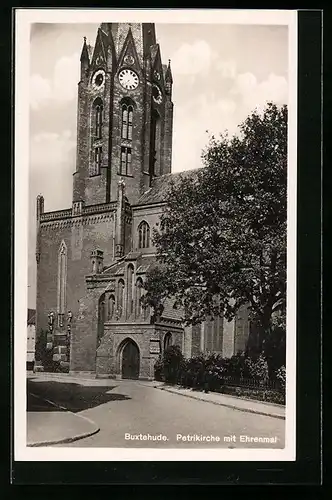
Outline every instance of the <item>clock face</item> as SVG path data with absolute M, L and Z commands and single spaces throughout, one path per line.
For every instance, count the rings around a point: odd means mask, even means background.
M 152 90 L 152 96 L 155 103 L 160 104 L 162 101 L 162 95 L 161 91 L 157 85 L 153 85 Z
M 133 70 L 129 69 L 123 69 L 119 74 L 119 81 L 122 86 L 123 87 L 128 90 L 132 90 L 136 89 L 139 83 L 139 79 L 138 76 Z
M 105 81 L 105 74 L 104 70 L 99 70 L 94 73 L 92 81 L 92 84 L 95 89 L 98 89 L 102 87 Z

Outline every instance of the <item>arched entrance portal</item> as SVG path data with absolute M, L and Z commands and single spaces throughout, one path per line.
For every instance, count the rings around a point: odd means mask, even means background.
M 122 378 L 127 379 L 139 379 L 139 374 L 140 362 L 139 349 L 136 343 L 132 340 L 128 339 L 124 346 L 122 350 Z

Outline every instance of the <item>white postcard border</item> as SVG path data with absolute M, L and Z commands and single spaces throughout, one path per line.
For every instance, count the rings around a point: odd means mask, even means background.
M 297 198 L 296 194 L 297 176 L 297 12 L 276 10 L 206 10 L 160 9 L 156 10 L 84 9 L 20 9 L 16 11 L 15 44 L 15 191 L 14 276 L 14 460 L 19 461 L 244 461 L 295 461 L 296 407 L 296 266 Z M 26 446 L 26 324 L 28 273 L 28 228 L 27 217 L 28 213 L 29 131 L 29 64 L 30 24 L 38 22 L 65 23 L 87 23 L 87 18 L 90 23 L 114 21 L 119 22 L 191 23 L 273 25 L 289 25 L 289 80 L 288 187 L 287 272 L 287 323 L 286 346 L 287 373 L 286 394 L 285 448 L 281 450 L 275 449 L 184 449 L 80 448 L 32 448 Z

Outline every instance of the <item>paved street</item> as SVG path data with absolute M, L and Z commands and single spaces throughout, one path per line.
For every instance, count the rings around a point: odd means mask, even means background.
M 54 402 L 79 415 L 87 417 L 92 420 L 100 427 L 100 431 L 92 436 L 67 444 L 56 446 L 85 447 L 156 447 L 207 448 L 211 447 L 252 448 L 282 448 L 284 444 L 284 433 L 285 421 L 267 416 L 251 414 L 174 394 L 146 385 L 141 381 L 105 381 L 105 386 L 99 386 L 89 382 L 83 384 L 63 381 L 39 381 L 29 380 L 27 391 Z M 254 438 L 277 438 L 275 443 L 249 442 Z M 209 441 L 184 439 L 188 435 L 211 437 Z M 125 435 L 137 437 L 133 440 L 125 440 Z M 151 440 L 158 435 L 160 440 Z M 143 435 L 147 436 L 145 441 Z

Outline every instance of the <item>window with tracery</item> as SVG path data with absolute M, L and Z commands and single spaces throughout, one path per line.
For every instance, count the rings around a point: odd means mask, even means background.
M 149 225 L 146 221 L 142 221 L 139 226 L 138 229 L 138 248 L 149 248 L 150 246 L 150 229 Z
M 132 151 L 131 147 L 123 146 L 121 146 L 121 164 L 120 173 L 123 175 L 128 176 L 132 175 Z
M 101 171 L 102 159 L 102 147 L 100 146 L 94 148 L 94 154 L 93 163 L 91 167 L 90 174 L 92 176 L 100 175 Z
M 101 101 L 98 101 L 94 109 L 94 119 L 95 135 L 95 139 L 101 139 L 102 137 L 103 117 L 103 106 Z
M 90 132 L 91 136 L 91 146 L 92 148 L 91 153 L 90 170 L 89 172 L 90 176 L 95 176 L 101 174 L 102 159 L 102 148 L 101 141 L 103 134 L 103 104 L 102 100 L 98 97 L 93 103 L 92 107 L 91 116 Z
M 133 105 L 123 104 L 122 107 L 122 128 L 121 126 L 122 134 L 122 139 L 127 139 L 131 141 L 132 139 L 133 117 Z
M 132 167 L 132 150 L 133 128 L 134 106 L 133 102 L 129 99 L 125 98 L 122 102 L 121 107 L 121 139 L 120 162 L 120 174 L 126 176 L 133 176 Z

